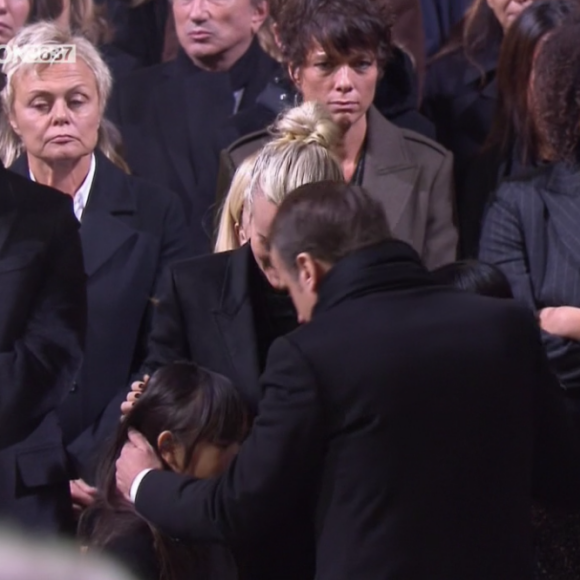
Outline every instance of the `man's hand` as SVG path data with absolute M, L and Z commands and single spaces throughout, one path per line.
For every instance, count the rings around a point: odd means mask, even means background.
M 121 406 L 121 411 L 123 417 L 128 414 L 134 405 L 137 400 L 141 395 L 145 389 L 150 377 L 149 375 L 145 375 L 142 381 L 137 381 L 133 382 L 131 386 L 131 390 L 128 394 L 125 402 L 123 402 Z
M 572 340 L 580 340 L 580 308 L 565 306 L 559 307 L 550 307 L 542 309 L 539 317 L 541 328 L 548 333 Z
M 131 487 L 136 477 L 143 471 L 147 469 L 162 469 L 162 463 L 143 435 L 132 429 L 129 433 L 129 441 L 126 442 L 116 463 L 116 481 L 118 489 L 126 499 L 130 500 L 130 495 Z
M 70 481 L 70 491 L 73 504 L 73 510 L 76 515 L 79 515 L 83 510 L 91 505 L 96 499 L 98 492 L 96 488 L 90 486 L 81 479 Z

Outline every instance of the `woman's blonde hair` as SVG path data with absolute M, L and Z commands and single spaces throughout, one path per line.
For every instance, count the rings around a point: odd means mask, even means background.
M 256 195 L 261 194 L 278 206 L 290 192 L 307 183 L 330 180 L 335 181 L 344 181 L 342 169 L 332 151 L 336 146 L 340 137 L 340 130 L 325 107 L 315 102 L 307 102 L 299 106 L 288 110 L 279 117 L 270 130 L 274 138 L 264 146 L 257 156 L 252 172 L 250 185 L 246 191 L 244 208 L 251 212 L 253 201 Z
M 111 123 L 107 122 L 103 117 L 112 86 L 112 77 L 109 69 L 97 50 L 86 38 L 62 28 L 54 22 L 39 22 L 22 28 L 16 36 L 7 43 L 7 54 L 13 54 L 32 46 L 74 45 L 77 60 L 83 60 L 95 76 L 101 117 L 101 123 L 99 127 L 97 147 L 112 161 L 126 171 L 127 167 L 119 151 L 120 143 L 120 135 Z M 58 66 L 58 62 L 52 63 L 29 63 L 20 58 L 9 58 L 2 64 L 2 71 L 6 76 L 5 86 L 0 95 L 2 106 L 4 113 L 0 129 L 0 156 L 5 166 L 10 166 L 24 150 L 20 137 L 15 133 L 8 120 L 13 109 L 15 89 L 14 84 L 15 78 L 21 73 L 32 70 L 38 70 L 51 66 Z
M 214 251 L 217 253 L 235 249 L 240 246 L 237 228 L 241 225 L 244 202 L 246 191 L 250 184 L 253 169 L 257 155 L 257 152 L 246 158 L 237 169 L 225 199 L 221 208 Z

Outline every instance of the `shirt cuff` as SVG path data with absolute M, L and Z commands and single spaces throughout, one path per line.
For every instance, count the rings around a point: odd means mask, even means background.
M 130 490 L 130 498 L 133 504 L 135 503 L 139 487 L 144 477 L 151 471 L 154 470 L 150 468 L 142 471 L 137 475 L 132 484 Z

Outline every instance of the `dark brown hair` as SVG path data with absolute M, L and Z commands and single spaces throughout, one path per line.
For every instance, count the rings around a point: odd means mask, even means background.
M 227 445 L 244 440 L 247 428 L 246 408 L 237 389 L 226 378 L 188 362 L 176 362 L 161 368 L 153 374 L 140 398 L 119 426 L 116 436 L 102 460 L 97 478 L 98 500 L 83 515 L 79 525 L 79 535 L 90 547 L 103 548 L 118 536 L 129 534 L 138 526 L 147 525 L 151 531 L 164 580 L 171 580 L 179 576 L 178 570 L 190 567 L 201 552 L 192 549 L 184 554 L 184 547 L 172 542 L 138 515 L 133 506 L 118 493 L 116 486 L 116 461 L 128 437 L 129 430 L 134 429 L 141 432 L 162 460 L 157 449 L 157 438 L 164 431 L 170 431 L 175 439 L 184 448 L 184 465 L 189 464 L 197 443 L 206 442 Z
M 510 27 L 502 44 L 497 74 L 499 96 L 498 105 L 491 133 L 486 146 L 499 146 L 502 156 L 509 154 L 514 146 L 517 146 L 521 162 L 525 164 L 539 160 L 539 149 L 538 136 L 534 125 L 532 113 L 529 109 L 529 92 L 532 70 L 537 49 L 540 44 L 551 32 L 569 22 L 580 21 L 580 2 L 576 0 L 543 0 L 534 3 L 521 13 Z
M 580 65 L 580 24 L 562 26 L 556 34 L 550 35 L 540 47 L 534 67 L 533 95 L 534 111 L 537 129 L 550 152 L 550 161 L 562 161 L 573 164 L 580 162 Z
M 286 4 L 278 6 L 276 10 L 278 29 L 284 61 L 292 67 L 298 67 L 303 65 L 314 44 L 318 43 L 327 54 L 344 56 L 360 51 L 369 52 L 376 56 L 379 67 L 383 70 L 391 54 L 392 32 L 392 15 L 388 0 L 286 0 Z
M 433 58 L 431 62 L 453 52 L 462 50 L 467 60 L 480 71 L 482 84 L 485 80 L 485 72 L 478 59 L 491 47 L 500 47 L 503 37 L 503 30 L 499 21 L 485 0 L 475 0 L 461 21 L 454 28 L 447 43 L 442 48 Z
M 296 258 L 300 253 L 307 252 L 314 258 L 332 265 L 353 252 L 388 239 L 390 234 L 382 206 L 360 188 L 339 182 L 325 181 L 303 185 L 289 194 L 282 202 L 272 225 L 270 239 L 271 247 L 275 248 L 286 267 L 291 271 L 296 270 Z

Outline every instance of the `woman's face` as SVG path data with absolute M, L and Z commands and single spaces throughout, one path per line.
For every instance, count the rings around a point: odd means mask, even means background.
M 0 0 L 0 44 L 5 44 L 15 36 L 24 25 L 29 15 L 31 7 L 29 0 Z
M 488 5 L 494 13 L 502 28 L 506 31 L 512 23 L 519 15 L 519 14 L 533 2 L 533 0 L 486 0 Z
M 315 43 L 309 53 L 303 66 L 295 68 L 291 67 L 291 75 L 298 89 L 301 93 L 305 101 L 314 101 L 324 104 L 330 111 L 335 122 L 346 131 L 365 116 L 373 101 L 379 76 L 379 71 L 375 55 L 365 52 L 357 52 L 344 57 L 327 55 L 319 44 Z
M 14 99 L 10 119 L 13 129 L 21 139 L 28 155 L 38 158 L 47 162 L 74 161 L 93 152 L 96 147 L 98 139 L 98 131 L 101 120 L 101 111 L 95 76 L 83 60 L 79 59 L 73 63 L 61 63 L 49 65 L 39 69 L 24 70 L 13 77 Z

